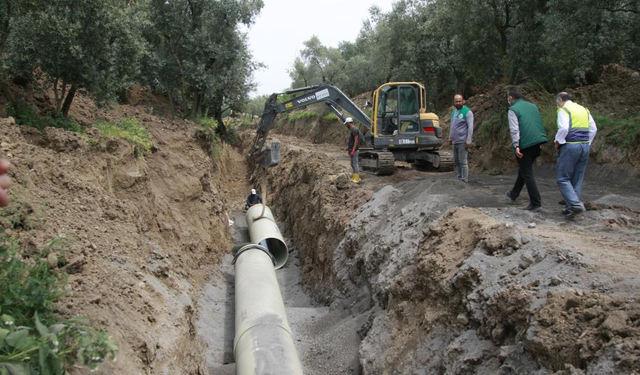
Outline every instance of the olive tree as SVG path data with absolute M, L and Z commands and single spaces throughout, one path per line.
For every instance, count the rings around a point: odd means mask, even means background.
M 100 100 L 113 98 L 116 91 L 133 84 L 137 76 L 140 57 L 145 50 L 140 34 L 134 24 L 136 7 L 123 0 L 59 0 L 55 1 L 33 0 L 23 0 L 20 14 L 16 15 L 12 24 L 14 30 L 20 30 L 11 34 L 6 43 L 8 65 L 11 71 L 29 75 L 37 68 L 43 73 L 54 92 L 57 113 L 67 116 L 77 90 L 85 87 Z

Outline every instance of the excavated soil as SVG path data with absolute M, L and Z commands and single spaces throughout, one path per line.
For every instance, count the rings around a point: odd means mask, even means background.
M 565 221 L 561 216 L 560 196 L 555 183 L 553 166 L 542 165 L 537 172 L 545 209 L 535 214 L 522 210 L 527 201 L 512 207 L 503 195 L 516 178 L 514 172 L 502 176 L 472 175 L 469 184 L 460 183 L 451 173 L 424 173 L 403 164 L 391 178 L 363 174 L 363 184 L 350 184 L 348 157 L 338 146 L 310 143 L 278 133 L 277 138 L 282 144 L 282 163 L 276 168 L 255 171 L 254 179 L 266 178 L 278 217 L 300 252 L 303 279 L 315 299 L 329 305 L 332 311 L 349 311 L 343 319 L 357 324 L 361 342 L 358 353 L 362 374 L 634 374 L 640 366 L 640 277 L 640 194 L 636 189 L 640 176 L 628 169 L 591 165 L 583 194 L 591 210 L 575 221 Z
M 102 365 L 97 374 L 222 374 L 224 364 L 233 360 L 229 346 L 233 330 L 230 324 L 232 270 L 228 266 L 235 215 L 241 209 L 249 187 L 259 188 L 292 246 L 291 260 L 279 277 L 286 292 L 292 330 L 307 374 L 637 374 L 640 363 L 640 194 L 637 188 L 640 176 L 628 167 L 590 164 L 583 193 L 590 210 L 574 221 L 562 220 L 552 165 L 540 165 L 536 170 L 545 208 L 534 214 L 523 210 L 524 201 L 508 206 L 504 193 L 515 180 L 514 172 L 496 176 L 472 173 L 469 184 L 460 183 L 452 173 L 423 172 L 401 162 L 395 175 L 382 177 L 363 173 L 361 185 L 349 182 L 349 160 L 341 145 L 348 135 L 342 127 L 334 128 L 334 144 L 320 144 L 322 129 L 310 141 L 281 133 L 282 163 L 267 170 L 246 165 L 242 152 L 223 145 L 216 161 L 194 135 L 196 125 L 187 121 L 172 121 L 156 115 L 164 108 L 152 97 L 139 92 L 135 104 L 97 110 L 86 98 L 79 99 L 76 117 L 91 123 L 97 116 L 114 120 L 136 116 L 150 133 L 154 151 L 138 158 L 126 142 L 102 138 L 94 131 L 87 137 L 50 128 L 42 133 L 13 124 L 11 119 L 0 119 L 0 156 L 12 161 L 12 206 L 1 211 L 0 222 L 6 233 L 20 240 L 23 252 L 40 252 L 55 236 L 64 236 L 67 246 L 65 271 L 71 272 L 68 295 L 57 308 L 62 315 L 87 317 L 91 325 L 106 330 L 120 346 L 118 361 Z M 316 303 L 312 305 L 300 289 L 302 285 Z
M 49 127 L 42 133 L 30 128 L 15 125 L 11 118 L 0 119 L 0 157 L 7 158 L 12 164 L 10 174 L 14 181 L 11 206 L 0 211 L 0 222 L 6 234 L 20 240 L 23 252 L 38 253 L 54 238 L 63 238 L 66 252 L 57 256 L 66 258 L 65 271 L 69 272 L 69 293 L 57 309 L 62 315 L 86 317 L 90 325 L 106 330 L 121 348 L 117 361 L 100 366 L 99 374 L 203 374 L 207 372 L 205 359 L 206 346 L 194 327 L 200 316 L 196 306 L 204 287 L 219 278 L 218 264 L 231 247 L 227 214 L 243 200 L 245 192 L 236 190 L 239 182 L 244 180 L 246 172 L 230 168 L 233 158 L 242 159 L 235 150 L 223 145 L 218 163 L 213 163 L 208 151 L 195 140 L 195 124 L 184 121 L 172 121 L 150 114 L 149 107 L 118 106 L 111 109 L 97 110 L 88 98 L 79 97 L 75 117 L 92 120 L 98 117 L 114 120 L 136 116 L 149 132 L 153 143 L 153 152 L 136 158 L 133 148 L 127 142 L 103 138 L 91 129 L 88 137 Z

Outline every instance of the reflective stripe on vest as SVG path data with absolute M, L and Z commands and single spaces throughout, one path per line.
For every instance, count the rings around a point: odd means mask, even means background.
M 566 102 L 564 106 L 558 109 L 558 112 L 563 111 L 569 115 L 569 128 L 568 133 L 565 139 L 567 143 L 589 143 L 589 111 L 585 108 L 573 102 Z

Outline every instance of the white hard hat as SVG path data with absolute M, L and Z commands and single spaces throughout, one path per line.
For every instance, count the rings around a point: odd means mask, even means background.
M 344 124 L 351 123 L 353 123 L 353 119 L 351 117 L 347 117 L 344 122 Z
M 251 194 L 256 194 L 256 190 L 255 189 L 251 189 Z

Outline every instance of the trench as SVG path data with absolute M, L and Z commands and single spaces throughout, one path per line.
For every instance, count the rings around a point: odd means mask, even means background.
M 566 314 L 562 309 L 554 310 L 554 303 L 563 306 L 563 298 L 586 300 L 606 294 L 632 305 L 638 281 L 631 270 L 638 261 L 622 245 L 612 252 L 619 235 L 636 244 L 637 227 L 629 217 L 637 217 L 638 192 L 606 188 L 601 184 L 586 185 L 584 196 L 600 208 L 582 219 L 587 232 L 577 224 L 559 221 L 556 211 L 557 193 L 552 169 L 540 166 L 538 179 L 546 209 L 540 213 L 530 213 L 507 203 L 503 194 L 514 182 L 515 174 L 497 176 L 473 175 L 471 184 L 462 184 L 449 174 L 416 174 L 412 171 L 399 171 L 408 176 L 404 181 L 379 179 L 365 174 L 367 186 L 342 185 L 339 165 L 328 172 L 319 167 L 325 160 L 315 154 L 305 160 L 303 151 L 295 149 L 296 157 L 307 161 L 283 163 L 281 170 L 265 177 L 271 193 L 269 205 L 285 235 L 290 252 L 287 264 L 276 273 L 296 348 L 305 374 L 462 373 L 540 373 L 572 363 L 579 365 L 571 356 L 557 351 L 557 339 L 567 340 L 569 349 L 576 345 L 571 332 L 561 332 L 548 340 L 536 320 L 539 309 L 549 309 L 549 314 Z M 198 302 L 198 333 L 208 345 L 206 359 L 209 374 L 235 374 L 232 349 L 234 330 L 234 274 L 229 254 L 219 266 L 222 276 L 205 287 Z M 629 229 L 612 235 L 603 221 L 616 219 L 629 221 Z M 602 301 L 602 311 L 632 308 L 615 299 Z M 242 227 L 243 212 L 233 212 L 234 231 Z M 597 365 L 610 366 L 612 358 L 603 354 Z M 580 243 L 586 247 L 571 247 L 581 237 L 590 237 Z M 523 335 L 534 326 L 542 333 Z M 601 239 L 592 238 L 587 231 L 597 232 Z M 606 263 L 600 249 L 607 245 Z M 353 199 L 352 211 L 343 213 Z M 507 303 L 512 309 L 499 308 Z
M 314 302 L 311 296 L 303 288 L 301 265 L 297 250 L 291 240 L 284 238 L 289 248 L 289 258 L 286 264 L 276 272 L 279 287 L 286 310 L 286 314 L 304 374 L 317 375 L 334 373 L 339 374 L 355 374 L 360 373 L 358 350 L 360 340 L 357 334 L 358 319 L 339 311 L 332 311 L 329 307 Z M 199 316 L 196 325 L 199 334 L 209 346 L 204 357 L 211 374 L 227 375 L 235 374 L 236 367 L 234 362 L 233 345 L 235 329 L 234 324 L 235 315 L 234 304 L 234 269 L 232 265 L 233 256 L 229 254 L 224 257 L 219 269 L 222 277 L 204 286 L 197 305 Z M 230 228 L 235 244 L 248 242 L 244 212 L 235 211 L 232 216 L 233 224 Z

